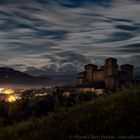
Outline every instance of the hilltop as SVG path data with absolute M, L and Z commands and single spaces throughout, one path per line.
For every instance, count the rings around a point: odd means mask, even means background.
M 51 113 L 47 116 L 37 119 L 31 119 L 27 121 L 8 127 L 9 128 L 0 129 L 0 139 L 7 140 L 11 139 L 14 140 L 36 140 L 40 139 L 41 140 L 63 139 L 72 138 L 70 139 L 82 137 L 110 136 L 116 137 L 121 136 L 138 136 L 140 133 L 140 85 L 132 85 L 124 87 L 114 94 L 110 93 L 106 93 L 102 95 L 91 101 L 81 104 L 75 106 L 70 108 L 65 108 L 58 110 L 53 113 Z
M 0 67 L 0 85 L 1 87 L 6 86 L 14 88 L 41 88 L 49 85 L 54 86 L 69 84 L 73 84 L 75 79 L 76 75 L 47 75 L 33 76 L 29 74 L 22 72 L 21 71 L 10 68 L 4 67 Z
M 32 87 L 38 87 L 42 86 L 42 87 L 47 85 L 48 83 L 49 80 L 50 82 L 50 78 L 44 78 L 32 76 L 23 72 L 10 68 L 5 67 L 1 67 L 0 70 L 0 86 L 3 87 L 3 86 L 5 87 L 6 86 L 14 88 L 23 87 L 27 87 L 25 88 Z

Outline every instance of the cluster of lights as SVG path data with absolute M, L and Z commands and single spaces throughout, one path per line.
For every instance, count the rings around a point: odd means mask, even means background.
M 37 93 L 39 94 L 35 94 L 35 96 L 47 96 L 49 94 L 47 93 Z
M 14 94 L 14 90 L 10 89 L 0 88 L 0 93 L 8 95 L 7 96 L 6 101 L 9 102 L 15 102 L 17 100 L 17 96 Z
M 10 89 L 8 89 L 0 88 L 0 92 L 1 92 L 8 95 L 13 94 L 14 94 L 14 90 Z
M 18 99 L 17 98 L 15 95 L 12 95 L 8 96 L 6 101 L 9 102 L 14 102 Z

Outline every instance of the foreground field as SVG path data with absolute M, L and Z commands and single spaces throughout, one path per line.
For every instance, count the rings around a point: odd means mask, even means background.
M 107 93 L 91 101 L 68 108 L 61 109 L 54 112 L 45 117 L 45 116 L 38 119 L 33 118 L 27 121 L 4 128 L 0 128 L 0 139 L 3 140 L 44 140 L 75 139 L 82 139 L 89 138 L 93 139 L 98 137 L 96 136 L 105 136 L 114 137 L 123 136 L 127 136 L 131 137 L 140 135 L 140 89 L 139 85 L 131 85 L 125 87 L 117 92 L 113 94 L 111 93 Z

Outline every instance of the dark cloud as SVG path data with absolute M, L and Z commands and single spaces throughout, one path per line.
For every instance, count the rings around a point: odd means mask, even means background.
M 138 57 L 138 55 L 137 55 L 140 51 L 140 43 L 136 43 L 132 44 L 123 46 L 122 45 L 118 51 L 121 53 L 125 53 L 126 55 L 126 53 L 131 54 L 133 53 L 134 57 L 133 55 L 132 58 Z M 137 60 L 136 62 L 138 62 Z M 140 56 L 139 55 L 139 57 L 140 57 Z
M 140 52 L 140 43 L 133 43 L 135 44 L 131 44 L 124 46 L 121 47 L 124 48 L 129 48 L 127 49 L 131 48 L 135 50 L 135 49 L 139 49 Z
M 70 8 L 74 8 L 82 6 L 85 6 L 85 4 L 93 4 L 103 6 L 110 6 L 110 4 L 111 4 L 113 0 L 106 0 L 108 1 L 104 0 L 66 0 L 68 1 L 64 0 L 54 0 L 63 6 L 69 7 Z
M 111 20 L 114 22 L 122 22 L 131 23 L 132 21 L 133 20 L 119 18 L 112 18 Z
M 106 57 L 114 57 L 118 58 L 120 62 L 130 63 L 132 62 L 138 67 L 140 66 L 139 59 L 140 33 L 140 18 L 139 20 L 140 6 L 139 1 L 121 0 L 50 0 L 30 0 L 30 2 L 27 0 L 1 0 L 0 5 L 0 66 L 7 66 L 31 73 L 35 74 L 56 73 L 73 73 L 82 69 L 85 64 L 90 63 L 96 63 L 101 65 Z
M 76 74 L 74 73 L 78 72 L 77 67 L 74 63 L 70 62 L 66 62 L 62 64 L 58 66 L 58 65 L 54 63 L 49 65 L 48 67 L 48 65 L 40 68 L 31 67 L 27 68 L 28 69 L 24 71 L 27 73 L 33 75 L 47 75 L 51 74 L 49 75 L 62 74 L 60 75 L 67 74 Z
M 123 25 L 116 25 L 115 28 L 128 31 L 135 31 L 139 29 L 137 26 L 133 26 Z
M 133 36 L 134 38 L 134 35 L 130 33 L 126 32 L 116 32 L 118 33 L 113 33 L 110 35 L 109 35 L 107 39 L 105 39 L 102 41 L 100 42 L 114 42 L 126 40 L 131 39 Z

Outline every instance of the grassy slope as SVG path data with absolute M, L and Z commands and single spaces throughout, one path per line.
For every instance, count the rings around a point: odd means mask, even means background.
M 72 135 L 74 136 L 77 135 L 86 136 L 91 135 L 95 136 L 102 135 L 116 136 L 123 135 L 140 135 L 140 86 L 131 86 L 124 89 L 113 95 L 105 95 L 97 98 L 92 101 L 73 107 L 69 109 L 64 109 L 58 112 L 55 112 L 46 117 L 43 117 L 39 119 L 32 119 L 28 121 L 0 130 L 0 139 L 3 140 L 7 139 L 10 140 L 47 140 L 62 139 L 67 138 Z

